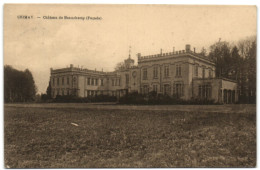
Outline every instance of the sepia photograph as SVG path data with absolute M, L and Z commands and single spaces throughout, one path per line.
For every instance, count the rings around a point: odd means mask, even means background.
M 185 5 L 163 4 L 3 4 L 3 49 L 4 79 L 3 83 L 4 168 L 173 168 L 255 168 L 257 160 L 256 120 L 257 52 L 257 7 L 253 5 Z

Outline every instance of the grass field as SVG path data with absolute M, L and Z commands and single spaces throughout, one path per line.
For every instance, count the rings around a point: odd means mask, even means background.
M 148 110 L 141 106 L 134 109 L 130 109 L 126 106 L 119 109 L 115 106 L 108 107 L 104 106 L 92 107 L 85 107 L 84 104 L 76 108 L 68 107 L 68 104 L 48 105 L 5 105 L 4 112 L 4 140 L 5 166 L 12 168 L 73 168 L 120 167 L 216 167 L 256 167 L 256 105 L 214 106 L 198 106 L 194 107 L 188 106 L 172 106 L 171 109 L 165 109 L 166 105 L 154 108 L 150 105 Z M 230 112 L 230 108 L 234 107 L 234 111 Z M 244 108 L 236 111 L 239 107 Z M 71 124 L 75 122 L 78 126 Z M 178 107 L 183 109 L 173 109 Z

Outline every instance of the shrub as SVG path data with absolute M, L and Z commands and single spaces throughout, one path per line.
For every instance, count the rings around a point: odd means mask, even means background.
M 133 92 L 135 93 L 130 93 L 127 95 L 120 98 L 119 101 L 120 104 L 139 104 L 154 105 L 158 104 L 159 105 L 169 105 L 180 104 L 184 105 L 188 104 L 192 105 L 197 104 L 195 105 L 203 104 L 201 105 L 208 104 L 220 104 L 218 103 L 214 103 L 214 100 L 204 99 L 197 98 L 193 98 L 190 100 L 185 100 L 181 99 L 174 95 L 172 96 L 168 95 L 158 94 L 155 92 L 151 92 L 146 95 L 142 95 L 137 93 L 138 92 Z

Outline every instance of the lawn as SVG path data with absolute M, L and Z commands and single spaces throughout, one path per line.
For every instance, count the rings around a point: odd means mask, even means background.
M 5 166 L 12 168 L 93 168 L 108 167 L 112 168 L 119 167 L 138 167 L 142 168 L 151 167 L 256 167 L 256 111 L 253 109 L 249 109 L 243 112 L 228 112 L 226 113 L 214 111 L 203 111 L 203 105 L 200 110 L 196 109 L 185 110 L 135 109 L 111 109 L 114 107 L 102 109 L 87 107 L 72 108 L 68 107 L 64 103 L 64 107 L 22 107 L 22 105 L 16 107 L 5 105 L 4 114 L 4 142 Z M 250 106 L 241 106 L 244 108 Z

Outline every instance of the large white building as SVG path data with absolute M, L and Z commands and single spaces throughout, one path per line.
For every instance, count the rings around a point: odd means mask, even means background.
M 107 95 L 111 95 L 119 97 L 131 92 L 136 92 L 144 94 L 154 91 L 157 93 L 168 95 L 174 95 L 185 100 L 188 100 L 192 98 L 211 99 L 216 102 L 233 103 L 237 101 L 237 84 L 233 81 L 226 79 L 215 77 L 215 64 L 210 59 L 195 52 L 190 49 L 190 45 L 186 45 L 185 50 L 163 53 L 147 56 L 142 56 L 139 52 L 138 57 L 138 65 L 134 66 L 134 60 L 129 56 L 124 62 L 126 65 L 117 71 L 110 72 L 97 71 L 73 67 L 72 63 L 69 68 L 57 69 L 51 69 L 51 78 L 52 96 L 56 98 L 56 95 L 75 95 L 79 97 L 88 97 L 102 94 Z

